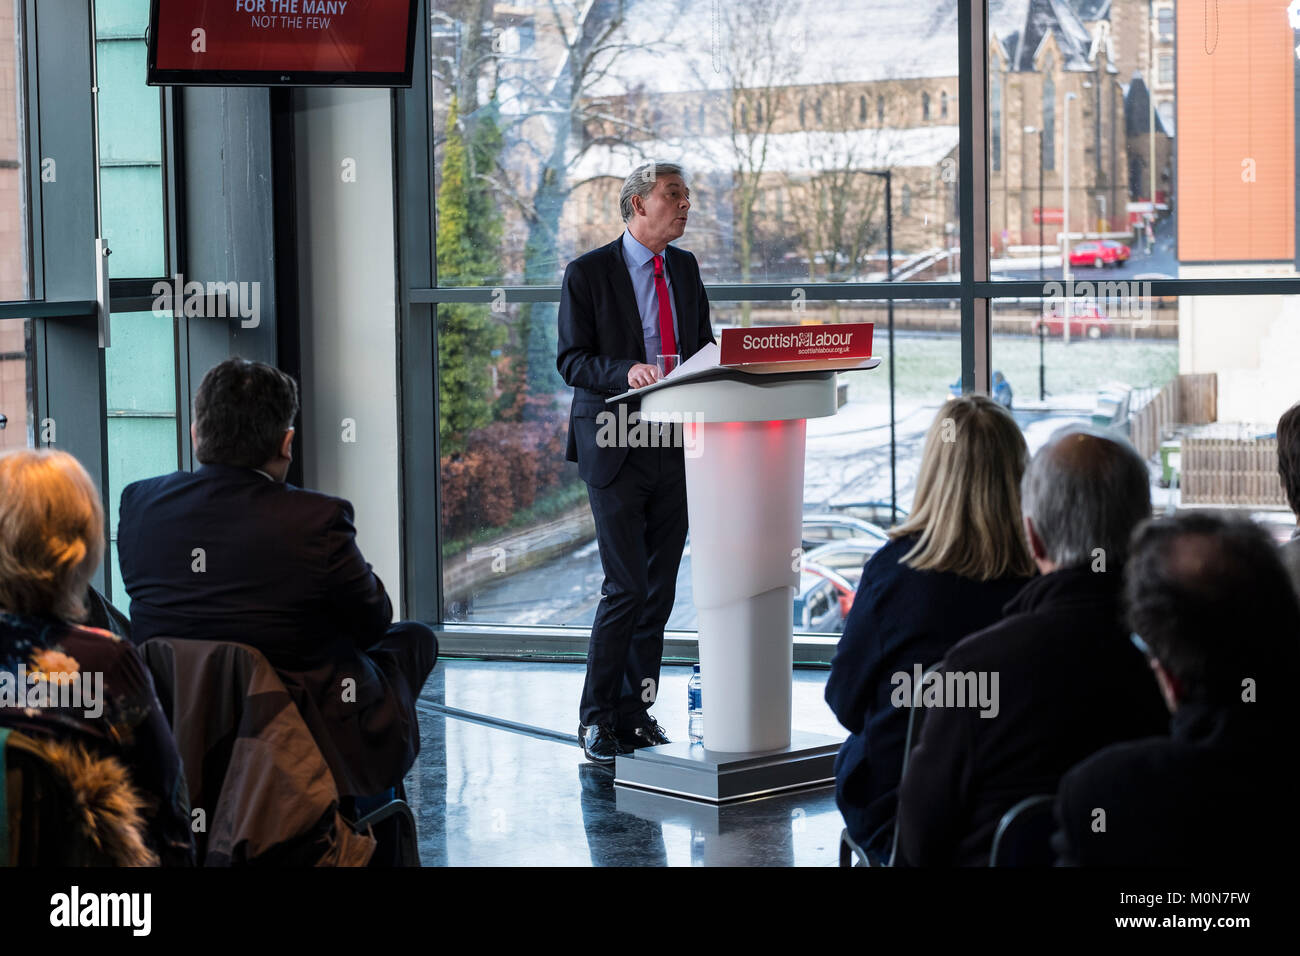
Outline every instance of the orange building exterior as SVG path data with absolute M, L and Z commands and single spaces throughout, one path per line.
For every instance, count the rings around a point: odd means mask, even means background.
M 1287 13 L 1287 0 L 1235 0 L 1220 7 L 1223 22 L 1206 24 L 1201 3 L 1177 4 L 1177 166 L 1179 203 L 1178 218 L 1178 257 L 1182 264 L 1295 261 L 1295 44 Z

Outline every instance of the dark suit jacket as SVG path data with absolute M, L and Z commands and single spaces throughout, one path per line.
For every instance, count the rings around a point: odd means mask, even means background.
M 1300 820 L 1295 811 L 1300 795 L 1289 760 L 1278 759 L 1295 746 L 1295 717 L 1290 706 L 1267 713 L 1258 702 L 1218 707 L 1184 703 L 1173 717 L 1170 736 L 1133 741 L 1108 747 L 1075 767 L 1062 779 L 1057 806 L 1058 831 L 1053 841 L 1061 865 L 1161 867 L 1196 867 L 1289 864 L 1300 849 Z M 1104 830 L 1094 828 L 1098 809 L 1105 810 Z
M 890 702 L 896 686 L 891 676 L 901 671 L 911 675 L 915 664 L 925 668 L 938 663 L 957 641 L 999 620 L 1003 608 L 1029 580 L 1014 576 L 982 583 L 953 573 L 915 570 L 900 562 L 918 541 L 913 535 L 886 545 L 866 562 L 854 602 L 834 657 L 824 697 L 850 735 L 838 752 L 836 763 L 836 799 L 851 835 L 862 846 L 885 855 L 889 849 L 910 711 Z
M 987 865 L 995 830 L 1002 815 L 1024 796 L 1056 793 L 1061 776 L 1076 763 L 1111 743 L 1168 733 L 1169 715 L 1152 672 L 1120 623 L 1121 571 L 1094 572 L 1084 567 L 1058 571 L 1033 579 L 1008 606 L 1004 620 L 955 644 L 939 671 L 998 673 L 997 716 L 984 717 L 973 707 L 932 708 L 924 711 L 920 737 L 899 788 L 900 858 L 908 864 L 924 866 Z
M 564 274 L 558 317 L 557 367 L 566 384 L 574 388 L 566 459 L 578 462 L 580 477 L 595 488 L 609 486 L 627 457 L 627 446 L 599 447 L 596 442 L 598 413 L 615 409 L 604 400 L 629 390 L 627 375 L 632 365 L 647 362 L 640 316 L 632 283 L 623 257 L 621 237 L 570 262 Z M 671 281 L 679 329 L 678 351 L 684 361 L 714 338 L 709 320 L 709 304 L 694 254 L 669 245 L 663 253 Z M 629 403 L 628 414 L 639 408 L 639 401 Z
M 357 547 L 350 502 L 271 480 L 248 468 L 208 464 L 193 472 L 180 472 L 132 483 L 122 491 L 117 549 L 124 583 L 131 600 L 132 640 L 138 645 L 156 637 L 240 642 L 257 648 L 277 670 L 321 748 L 343 794 L 370 795 L 392 786 L 413 760 L 419 746 L 400 731 L 401 714 L 382 674 L 363 650 L 383 638 L 393 613 L 388 595 Z M 355 701 L 344 701 L 343 679 L 355 679 Z

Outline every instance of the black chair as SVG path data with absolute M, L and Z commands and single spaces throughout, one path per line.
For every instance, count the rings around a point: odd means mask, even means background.
M 225 696 L 243 697 L 243 689 L 227 680 L 227 672 L 204 655 L 215 650 L 227 660 L 225 667 L 246 667 L 260 673 L 263 690 L 257 710 L 270 713 L 265 698 L 272 696 L 291 712 L 296 734 L 310 739 L 310 734 L 277 673 L 256 648 L 235 642 L 177 641 L 160 636 L 140 645 L 141 654 L 152 674 L 160 702 L 170 723 L 183 759 L 192 806 L 220 806 L 224 780 L 233 752 L 235 724 L 248 699 L 240 700 L 233 708 Z M 340 824 L 355 834 L 372 837 L 376 842 L 369 866 L 387 865 L 387 861 L 398 861 L 400 865 L 420 866 L 415 819 L 399 788 L 387 799 L 340 799 L 332 782 L 329 786 Z M 202 688 L 197 699 L 178 707 L 177 686 Z M 195 834 L 200 865 L 211 865 L 206 856 L 206 833 Z M 314 741 L 310 743 L 310 756 L 324 767 L 324 759 Z M 188 723 L 182 715 L 190 714 Z
M 842 831 L 840 847 L 840 866 L 879 867 L 893 867 L 897 860 L 899 834 L 897 810 L 891 825 L 893 831 L 891 841 L 890 851 L 887 857 L 880 857 L 861 847 L 850 838 L 847 828 Z M 913 702 L 909 714 L 900 779 L 905 772 L 917 732 L 917 713 L 921 708 L 922 692 L 926 684 L 926 678 L 940 666 L 936 663 L 926 668 L 919 683 L 913 690 Z
M 842 867 L 883 867 L 889 865 L 888 860 L 856 843 L 845 828 L 841 832 L 839 864 Z
M 1053 816 L 1054 794 L 1030 796 L 1018 802 L 1002 816 L 995 833 L 989 862 L 990 867 L 1047 867 L 1053 865 L 1054 859 L 1050 843 L 1055 826 Z
M 395 788 L 392 797 L 373 809 L 369 809 L 358 815 L 355 801 L 344 809 L 342 814 L 356 832 L 368 832 L 377 839 L 376 859 L 371 866 L 387 865 L 386 861 L 395 857 L 399 865 L 405 867 L 421 867 L 418 849 L 418 834 L 414 815 L 406 799 L 404 788 L 400 786 Z

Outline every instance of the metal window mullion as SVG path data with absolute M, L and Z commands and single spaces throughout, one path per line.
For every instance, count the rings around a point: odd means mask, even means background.
M 941 301 L 956 299 L 961 295 L 960 283 L 808 283 L 768 284 L 748 285 L 737 284 L 705 286 L 710 303 L 767 301 L 788 303 L 793 300 L 796 290 L 808 301 L 924 300 Z M 504 290 L 507 302 L 520 303 L 559 302 L 561 291 L 559 286 L 482 286 L 478 287 L 415 288 L 409 290 L 412 302 L 426 304 L 457 303 L 491 303 L 497 298 L 497 289 Z
M 973 0 L 958 5 L 959 61 L 959 216 L 961 243 L 961 348 L 963 392 L 989 393 L 990 387 L 991 310 L 989 298 L 977 296 L 975 283 L 989 281 L 988 85 L 988 0 Z

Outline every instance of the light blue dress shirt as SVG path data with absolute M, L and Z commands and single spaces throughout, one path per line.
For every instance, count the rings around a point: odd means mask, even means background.
M 656 297 L 653 264 L 652 260 L 654 253 L 633 237 L 630 231 L 625 231 L 622 238 L 623 257 L 629 272 L 641 319 L 645 348 L 646 362 L 654 366 L 657 355 L 661 354 L 658 305 Z M 676 350 L 680 354 L 680 326 L 672 290 L 672 281 L 666 258 L 664 256 L 664 277 L 668 290 L 674 325 L 674 334 L 677 343 Z

